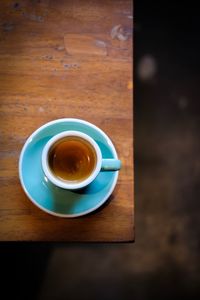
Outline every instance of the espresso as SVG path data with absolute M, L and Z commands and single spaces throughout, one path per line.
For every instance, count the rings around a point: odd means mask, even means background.
M 69 136 L 71 137 L 66 137 L 62 139 L 57 142 L 50 148 L 48 160 L 50 169 L 54 176 L 64 181 L 77 183 L 82 181 L 91 175 L 96 166 L 97 159 L 95 150 L 90 144 L 90 143 L 86 141 L 81 138 L 74 136 Z

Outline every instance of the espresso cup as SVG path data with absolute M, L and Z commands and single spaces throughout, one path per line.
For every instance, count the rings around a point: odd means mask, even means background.
M 118 171 L 121 167 L 121 161 L 117 159 L 110 159 L 102 158 L 101 150 L 95 140 L 86 134 L 78 131 L 65 131 L 56 135 L 49 140 L 42 151 L 42 168 L 44 173 L 49 181 L 56 186 L 65 189 L 74 190 L 83 188 L 90 184 L 97 176 L 102 171 Z

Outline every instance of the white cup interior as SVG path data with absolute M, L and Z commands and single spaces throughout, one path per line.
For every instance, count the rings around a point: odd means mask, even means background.
M 42 155 L 42 167 L 45 174 L 48 179 L 55 185 L 61 188 L 73 190 L 82 188 L 86 186 L 92 182 L 96 177 L 100 171 L 101 170 L 102 158 L 101 150 L 97 144 L 91 137 L 84 133 L 77 131 L 66 131 L 56 135 L 48 141 L 43 150 Z M 95 151 L 97 160 L 96 161 L 96 165 L 92 173 L 85 179 L 81 181 L 72 183 L 72 181 L 68 182 L 60 179 L 54 175 L 49 166 L 49 151 L 54 144 L 66 137 L 78 137 L 88 142 L 92 146 Z

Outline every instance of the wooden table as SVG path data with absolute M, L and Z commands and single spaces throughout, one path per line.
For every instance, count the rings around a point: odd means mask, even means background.
M 92 241 L 117 242 L 134 240 L 133 153 L 133 136 L 132 45 L 132 10 L 130 1 L 85 1 L 6 1 L 1 1 L 0 56 L 0 241 Z M 93 214 L 74 219 L 64 219 L 47 214 L 35 206 L 27 197 L 23 191 L 19 181 L 18 172 L 18 163 L 20 152 L 25 141 L 32 132 L 45 123 L 52 120 L 66 117 L 81 118 L 93 123 L 98 126 L 110 136 L 116 147 L 119 157 L 124 165 L 120 172 L 117 185 L 107 204 Z

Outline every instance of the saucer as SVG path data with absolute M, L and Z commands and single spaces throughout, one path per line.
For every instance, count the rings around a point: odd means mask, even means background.
M 68 118 L 64 119 L 60 119 L 47 123 L 39 128 L 29 137 L 24 145 L 20 155 L 19 166 L 19 175 L 22 187 L 29 199 L 38 207 L 44 211 L 54 216 L 70 218 L 85 215 L 97 209 L 106 201 L 113 191 L 116 185 L 118 177 L 118 171 L 100 172 L 93 182 L 83 189 L 74 191 L 65 190 L 57 187 L 52 184 L 43 173 L 41 162 L 41 157 L 42 151 L 46 143 L 55 135 L 63 131 L 72 130 L 76 130 L 85 133 L 93 138 L 99 146 L 101 150 L 103 158 L 118 158 L 115 148 L 109 137 L 100 129 L 94 125 L 86 121 L 79 119 Z

